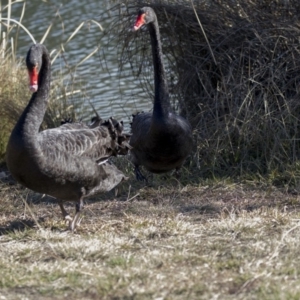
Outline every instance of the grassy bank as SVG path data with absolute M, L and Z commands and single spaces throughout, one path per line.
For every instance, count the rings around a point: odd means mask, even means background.
M 211 184 L 203 182 L 198 186 L 180 186 L 173 181 L 155 182 L 153 187 L 142 188 L 132 180 L 120 189 L 117 197 L 114 193 L 98 197 L 96 202 L 90 200 L 84 211 L 84 218 L 76 235 L 66 231 L 58 205 L 49 198 L 40 196 L 16 186 L 1 185 L 0 234 L 1 295 L 6 299 L 21 299 L 27 298 L 52 299 L 234 299 L 298 299 L 300 295 L 300 284 L 299 273 L 300 263 L 298 259 L 300 246 L 299 197 L 281 191 L 269 186 L 224 182 Z

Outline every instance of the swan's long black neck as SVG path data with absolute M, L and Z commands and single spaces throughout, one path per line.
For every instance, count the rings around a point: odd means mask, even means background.
M 169 103 L 169 94 L 167 81 L 166 77 L 166 73 L 164 68 L 162 48 L 160 38 L 160 34 L 157 20 L 155 18 L 155 21 L 148 24 L 148 27 L 151 39 L 152 50 L 154 71 L 154 78 L 155 92 L 154 103 L 153 116 L 161 119 L 168 116 L 169 108 L 170 104 Z
M 30 101 L 19 119 L 17 124 L 14 129 L 18 135 L 22 136 L 29 144 L 35 144 L 37 141 L 37 136 L 44 117 L 48 102 L 49 96 L 51 76 L 51 69 L 50 58 L 44 46 L 40 45 L 42 52 L 42 63 L 41 68 L 39 73 L 38 88 L 37 92 L 33 93 Z

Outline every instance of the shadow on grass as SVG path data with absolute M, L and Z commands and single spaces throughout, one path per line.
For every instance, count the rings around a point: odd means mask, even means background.
M 244 211 L 248 212 L 259 211 L 272 207 L 285 210 L 300 210 L 299 197 L 288 193 L 284 190 L 269 185 L 263 184 L 234 182 L 227 179 L 216 181 L 204 180 L 200 184 L 193 182 L 185 184 L 171 176 L 154 176 L 148 183 L 136 181 L 132 175 L 128 181 L 124 182 L 109 192 L 95 195 L 86 199 L 82 214 L 84 218 L 83 224 L 100 224 L 115 219 L 119 222 L 128 217 L 138 216 L 148 218 L 155 218 L 174 217 L 178 215 L 189 218 L 193 221 L 200 222 L 211 219 L 215 219 L 228 214 L 238 214 Z M 0 227 L 0 236 L 18 231 L 25 231 L 29 229 L 37 228 L 40 223 L 48 228 L 57 229 L 56 225 L 46 220 L 61 220 L 62 216 L 56 199 L 52 197 L 24 189 L 18 189 L 19 185 L 12 186 L 3 184 L 2 194 L 3 220 L 4 224 Z M 36 223 L 33 219 L 21 218 L 8 220 L 10 216 L 21 215 L 25 201 L 32 210 L 36 219 Z M 74 215 L 75 209 L 75 203 L 70 201 L 63 204 L 70 215 Z
M 10 233 L 13 233 L 17 231 L 22 232 L 26 230 L 36 228 L 36 222 L 33 220 L 28 219 L 24 220 L 17 219 L 10 222 L 5 226 L 0 227 L 0 236 L 6 235 Z M 40 218 L 38 221 L 38 222 L 42 222 L 44 218 Z

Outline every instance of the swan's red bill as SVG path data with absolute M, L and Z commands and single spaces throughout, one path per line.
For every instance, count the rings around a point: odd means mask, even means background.
M 38 88 L 38 71 L 37 67 L 34 67 L 33 69 L 29 71 L 30 90 L 32 92 L 36 92 Z
M 145 14 L 142 14 L 138 16 L 136 20 L 135 24 L 133 28 L 134 31 L 136 31 L 142 26 L 145 24 Z

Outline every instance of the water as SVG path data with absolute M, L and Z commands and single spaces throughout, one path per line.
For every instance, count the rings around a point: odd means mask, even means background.
M 105 11 L 109 9 L 110 1 L 97 1 L 93 0 L 77 1 L 73 0 L 49 1 L 31 0 L 26 2 L 25 14 L 22 23 L 31 33 L 38 42 L 42 39 L 49 25 L 54 23 L 44 43 L 50 52 L 54 52 L 53 57 L 74 31 L 82 22 L 87 21 L 85 24 L 68 44 L 63 47 L 65 51 L 62 57 L 58 57 L 53 64 L 53 71 L 65 70 L 66 66 L 74 66 L 99 46 L 99 50 L 91 57 L 76 68 L 72 73 L 72 77 L 67 77 L 64 84 L 71 92 L 71 86 L 82 91 L 69 97 L 70 102 L 81 104 L 77 110 L 78 116 L 86 120 L 91 116 L 91 108 L 88 101 L 91 101 L 103 119 L 112 116 L 123 119 L 127 129 L 132 112 L 138 111 L 149 111 L 152 106 L 151 101 L 142 90 L 137 79 L 133 78 L 129 69 L 120 73 L 118 67 L 118 59 L 120 59 L 117 54 L 118 46 L 114 41 L 107 45 L 107 38 L 102 33 L 97 24 L 87 20 L 93 19 L 100 23 L 104 29 L 112 25 L 101 17 Z M 20 31 L 17 41 L 17 55 L 25 56 L 32 42 L 24 31 Z M 24 2 L 19 2 L 12 5 L 12 18 L 19 20 Z

